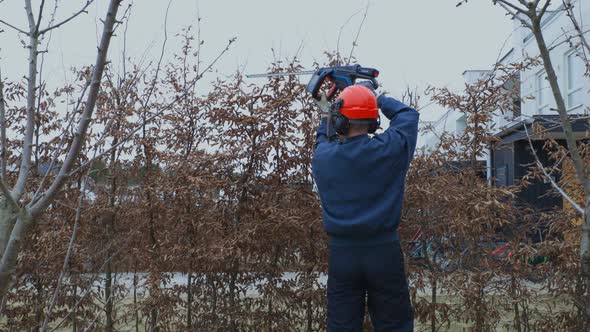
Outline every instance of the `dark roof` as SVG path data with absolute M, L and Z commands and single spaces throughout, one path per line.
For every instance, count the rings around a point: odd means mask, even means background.
M 559 115 L 535 115 L 531 118 L 527 118 L 514 124 L 495 135 L 501 139 L 503 143 L 509 143 L 526 138 L 526 133 L 523 126 L 526 125 L 529 132 L 534 140 L 543 139 L 540 137 L 536 137 L 532 132 L 531 126 L 534 122 L 541 125 L 548 130 L 547 131 L 545 136 L 558 139 L 564 137 L 563 130 L 560 121 Z M 572 128 L 576 136 L 581 137 L 585 136 L 587 130 L 590 129 L 588 124 L 587 117 L 578 116 L 580 117 L 571 117 Z

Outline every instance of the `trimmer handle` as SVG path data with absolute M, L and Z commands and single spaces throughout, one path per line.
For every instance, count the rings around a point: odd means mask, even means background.
M 320 100 L 319 91 L 325 80 L 328 79 L 334 83 L 328 94 L 328 98 L 331 99 L 337 91 L 341 91 L 348 86 L 354 85 L 358 78 L 366 79 L 370 81 L 376 90 L 380 85 L 376 79 L 379 75 L 379 71 L 373 68 L 363 67 L 357 64 L 358 65 L 328 67 L 318 69 L 312 76 L 305 89 L 317 100 Z

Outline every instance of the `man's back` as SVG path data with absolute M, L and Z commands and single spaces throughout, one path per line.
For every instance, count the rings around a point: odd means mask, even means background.
M 384 133 L 376 135 L 372 138 L 365 134 L 345 139 L 341 142 L 334 140 L 328 143 L 325 134 L 325 122 L 318 131 L 318 144 L 313 161 L 313 172 L 321 197 L 325 230 L 331 236 L 338 237 L 371 238 L 383 233 L 393 233 L 399 224 L 404 188 L 405 176 L 415 148 L 417 136 L 418 112 L 391 98 L 381 97 L 380 102 L 384 114 L 390 118 L 390 126 Z

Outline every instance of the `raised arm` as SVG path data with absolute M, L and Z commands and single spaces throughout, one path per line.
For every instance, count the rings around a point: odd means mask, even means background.
M 382 95 L 378 98 L 378 104 L 382 112 L 390 121 L 389 128 L 384 132 L 375 136 L 374 139 L 381 143 L 387 154 L 401 159 L 402 158 L 409 162 L 413 156 L 417 141 L 419 114 L 416 110 L 393 98 Z
M 325 116 L 321 118 L 320 125 L 318 126 L 316 138 L 316 148 L 322 143 L 327 143 L 328 141 L 328 132 L 329 130 L 330 139 L 332 140 L 336 138 L 337 134 L 331 124 L 328 124 L 327 117 L 325 117 Z

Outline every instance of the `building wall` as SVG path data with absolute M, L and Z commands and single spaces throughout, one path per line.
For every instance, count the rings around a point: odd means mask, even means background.
M 585 64 L 566 40 L 568 34 L 563 33 L 572 28 L 572 23 L 564 12 L 548 13 L 543 25 L 543 30 L 546 42 L 549 46 L 554 48 L 551 52 L 551 60 L 559 80 L 560 89 L 565 98 L 568 111 L 575 114 L 582 114 L 588 111 L 590 103 L 590 79 L 585 76 Z M 521 72 L 521 97 L 534 99 L 526 100 L 522 105 L 522 115 L 529 116 L 540 114 L 557 114 L 550 109 L 556 107 L 549 83 L 545 78 L 545 72 L 543 66 L 539 66 L 533 69 Z M 590 16 L 590 0 L 578 0 L 574 9 L 579 22 L 586 23 L 582 30 L 587 31 L 590 25 L 586 22 Z M 521 47 L 522 51 L 521 56 L 535 57 L 539 55 L 538 47 L 533 35 L 528 32 L 522 41 Z M 586 37 L 590 39 L 590 33 L 586 33 Z
M 439 138 L 444 132 L 451 134 L 461 135 L 464 131 L 466 127 L 466 120 L 464 114 L 455 110 L 448 110 L 437 120 L 433 122 L 425 123 L 421 128 L 418 141 L 418 148 L 427 152 L 437 148 L 436 147 L 439 142 Z M 471 85 L 484 78 L 491 73 L 489 70 L 468 70 L 463 73 L 465 83 Z M 485 158 L 480 159 L 485 161 Z

